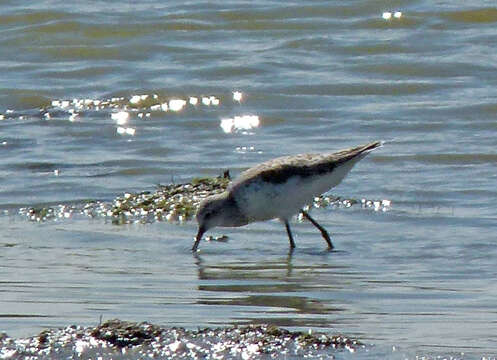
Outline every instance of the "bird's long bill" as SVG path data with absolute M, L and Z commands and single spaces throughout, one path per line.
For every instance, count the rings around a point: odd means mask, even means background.
M 203 235 L 206 231 L 207 230 L 203 227 L 199 227 L 199 229 L 195 239 L 195 242 L 192 248 L 192 252 L 196 252 L 199 245 L 199 244 Z

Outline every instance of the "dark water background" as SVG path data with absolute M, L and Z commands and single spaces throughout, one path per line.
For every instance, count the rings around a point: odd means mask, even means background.
M 408 358 L 446 356 L 477 358 L 497 355 L 497 244 L 496 240 L 497 208 L 497 9 L 494 1 L 229 1 L 144 1 L 134 4 L 111 1 L 64 2 L 47 0 L 34 2 L 3 1 L 0 7 L 0 252 L 0 329 L 12 336 L 32 335 L 47 327 L 98 323 L 99 317 L 153 322 L 160 325 L 190 327 L 267 322 L 286 327 L 345 333 L 386 349 L 394 347 Z M 338 252 L 325 253 L 323 240 L 310 224 L 294 224 L 298 249 L 290 257 L 284 228 L 276 221 L 213 233 L 230 235 L 227 243 L 202 243 L 198 258 L 189 253 L 196 226 L 195 222 L 113 225 L 107 220 L 66 212 L 64 206 L 81 206 L 89 200 L 109 201 L 127 191 L 153 190 L 157 183 L 186 182 L 197 176 L 216 176 L 228 167 L 234 175 L 261 161 L 281 155 L 335 150 L 378 139 L 388 140 L 385 146 L 361 162 L 332 194 L 350 198 L 391 201 L 390 207 L 377 209 L 359 206 L 315 209 L 312 215 L 332 233 Z M 59 209 L 57 220 L 29 221 L 25 208 L 50 206 Z M 174 99 L 188 102 L 178 111 L 150 108 Z M 233 90 L 243 92 L 241 103 L 233 99 Z M 198 98 L 198 105 L 189 105 L 190 97 Z M 215 104 L 203 105 L 202 96 Z M 136 95 L 148 95 L 136 103 Z

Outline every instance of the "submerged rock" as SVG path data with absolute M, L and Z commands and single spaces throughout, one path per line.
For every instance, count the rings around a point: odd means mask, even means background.
M 355 351 L 366 347 L 358 341 L 342 335 L 331 336 L 319 333 L 291 331 L 271 325 L 236 326 L 212 329 L 208 328 L 194 331 L 181 328 L 163 328 L 146 322 L 138 323 L 114 319 L 94 327 L 69 326 L 63 329 L 51 330 L 44 330 L 37 336 L 21 339 L 13 339 L 5 335 L 0 338 L 0 359 L 28 358 L 33 359 L 89 358 L 114 359 L 169 358 L 239 359 L 261 359 L 333 358 L 336 351 Z

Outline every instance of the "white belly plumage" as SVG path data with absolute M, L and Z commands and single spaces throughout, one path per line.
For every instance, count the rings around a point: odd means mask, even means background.
M 341 182 L 352 166 L 347 164 L 334 169 L 330 174 L 323 174 L 305 177 L 297 176 L 293 176 L 283 183 L 274 183 L 266 182 L 261 180 L 253 181 L 244 186 L 238 187 L 233 194 L 240 208 L 250 221 L 262 221 L 277 218 L 284 219 L 288 219 L 297 213 L 306 205 L 311 203 L 315 197 L 327 191 Z

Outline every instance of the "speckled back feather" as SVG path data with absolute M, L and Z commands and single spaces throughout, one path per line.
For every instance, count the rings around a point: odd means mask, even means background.
M 328 154 L 301 154 L 276 158 L 262 163 L 243 172 L 240 175 L 232 184 L 230 188 L 234 189 L 239 186 L 245 185 L 251 181 L 260 180 L 277 184 L 286 182 L 292 176 L 300 176 L 304 178 L 315 175 L 319 175 L 331 172 L 338 166 L 361 154 L 368 152 L 382 145 L 380 141 L 375 142 Z

